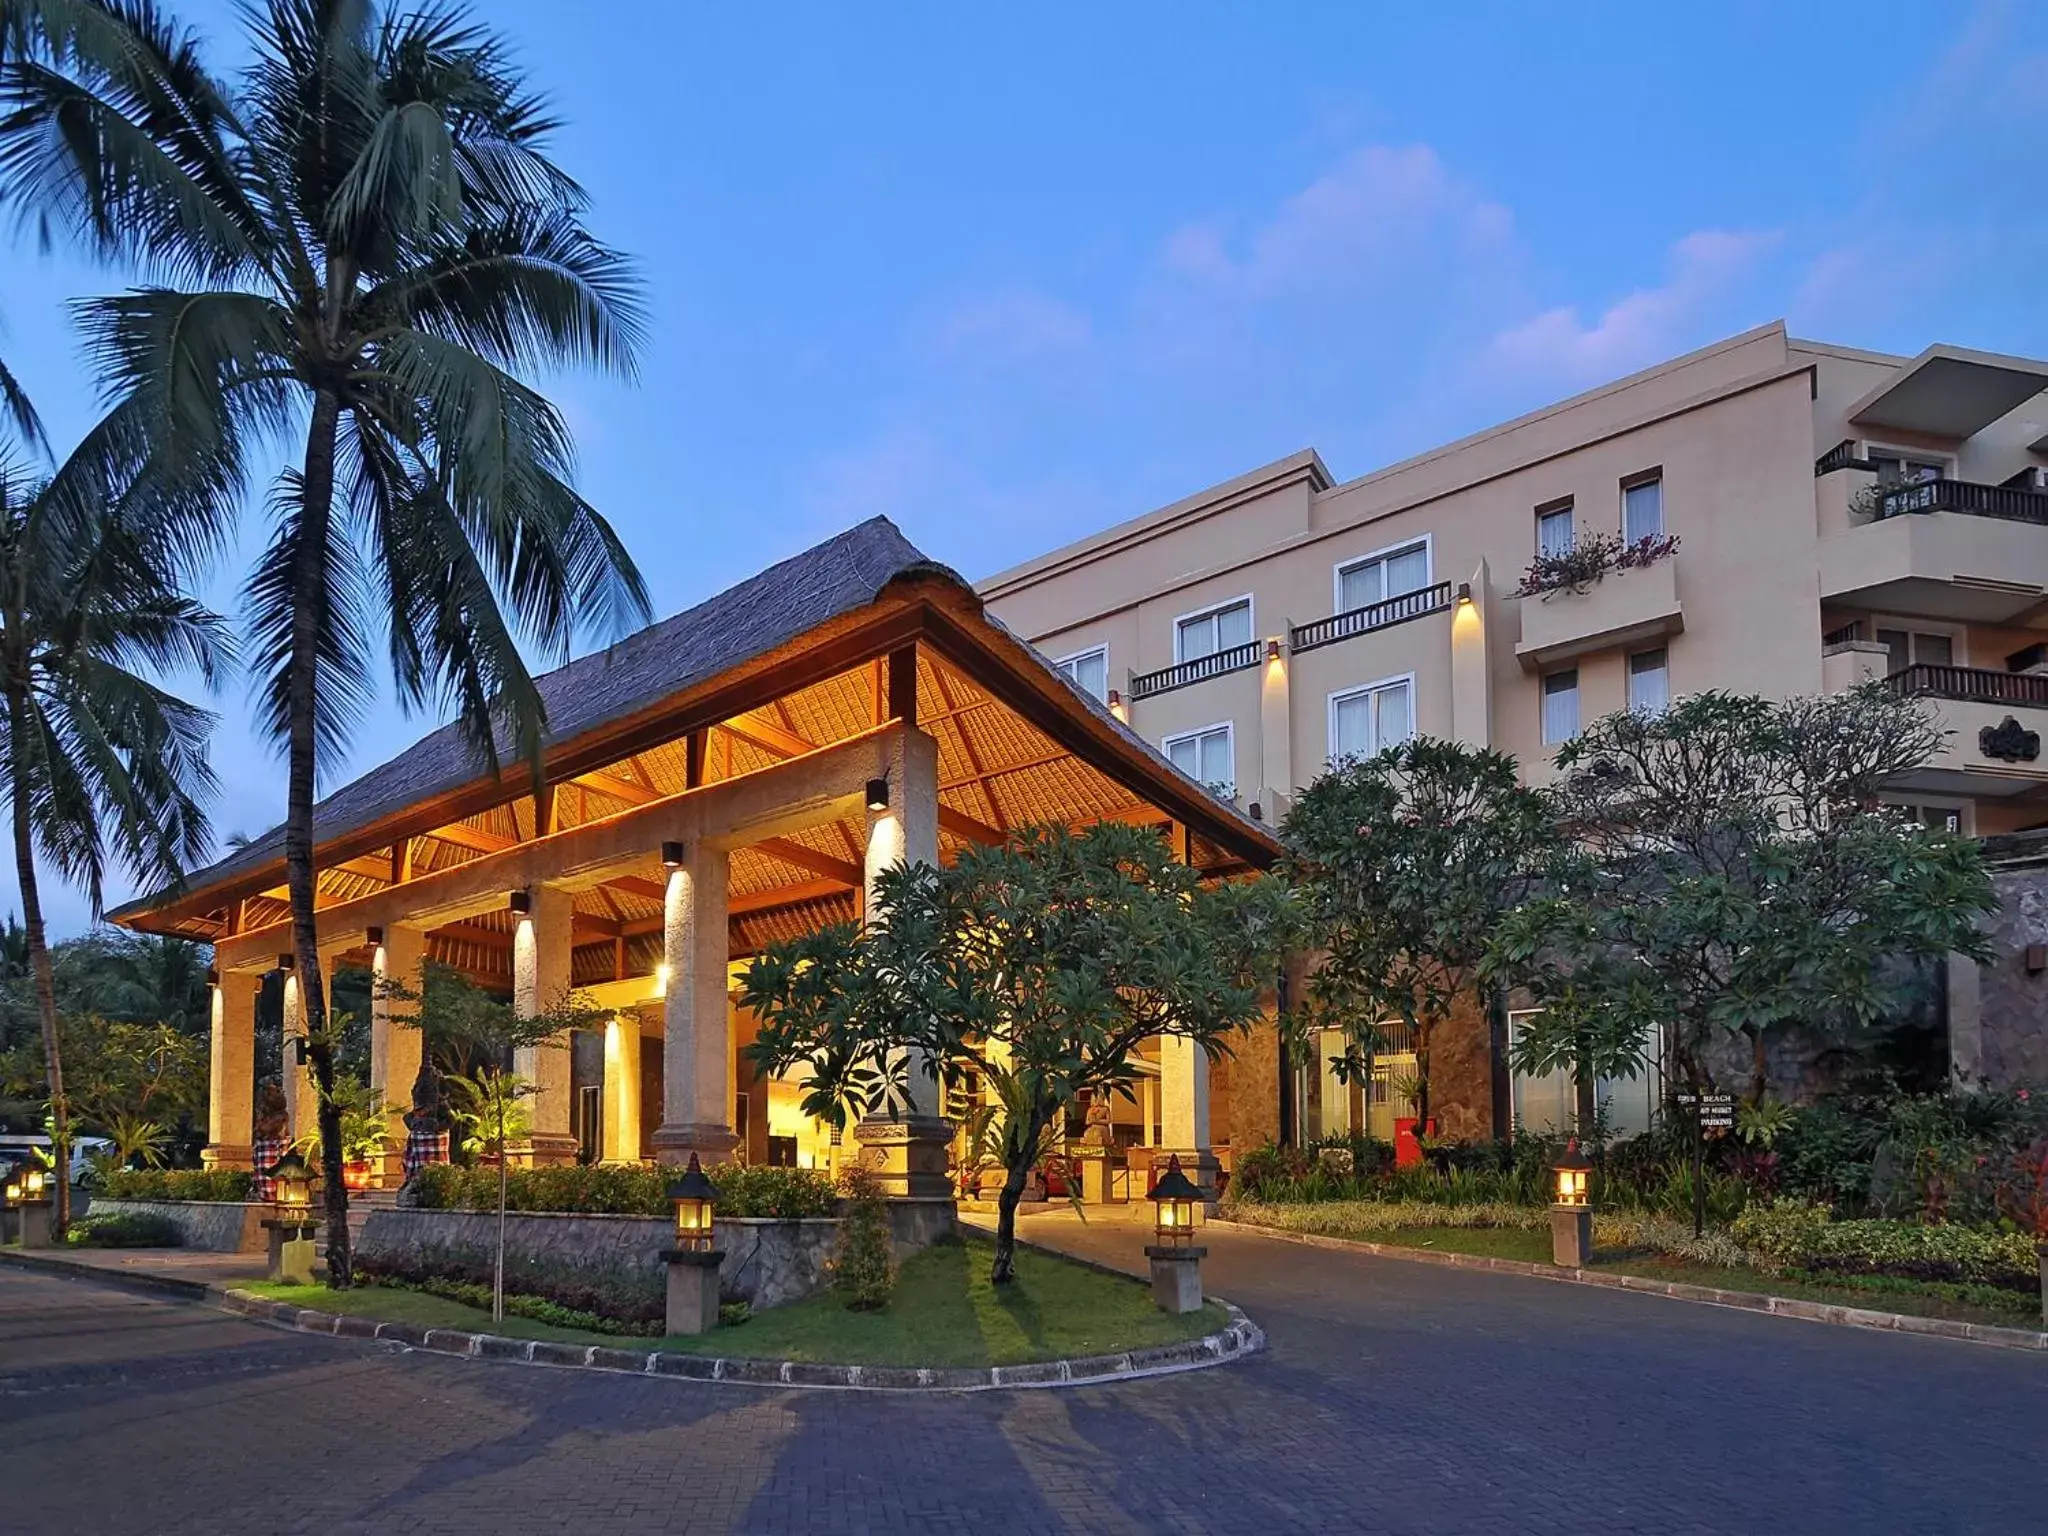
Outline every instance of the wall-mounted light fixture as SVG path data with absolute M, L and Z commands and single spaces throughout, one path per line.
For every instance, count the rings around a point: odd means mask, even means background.
M 661 859 L 665 868 L 674 869 L 681 867 L 686 862 L 686 850 L 684 842 L 680 840 L 664 840 L 661 845 Z
M 528 888 L 511 891 L 508 898 L 508 907 L 513 914 L 521 916 L 530 915 L 532 908 L 532 896 Z
M 869 811 L 877 813 L 888 810 L 890 803 L 890 794 L 888 781 L 885 777 L 869 779 L 866 783 L 865 790 L 866 804 Z
M 295 967 L 295 955 L 291 953 L 282 953 L 277 956 L 275 970 L 288 973 L 293 971 Z
M 383 926 L 369 926 L 366 931 L 366 941 L 372 948 L 382 946 L 385 941 Z
M 209 967 L 206 973 L 206 982 L 209 987 L 218 987 L 220 983 L 220 974 L 217 968 Z
M 1472 604 L 1474 600 L 1471 583 L 1467 581 L 1459 583 L 1456 592 L 1456 602 L 1462 606 Z
M 1279 662 L 1282 658 L 1282 644 L 1278 638 L 1269 638 L 1266 642 L 1265 654 L 1268 662 Z

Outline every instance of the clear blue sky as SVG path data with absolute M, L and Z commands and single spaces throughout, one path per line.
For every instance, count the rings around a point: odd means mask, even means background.
M 973 578 L 1311 443 L 1344 478 L 1683 349 L 1779 316 L 1799 334 L 1910 353 L 1935 340 L 2038 355 L 2048 351 L 2041 282 L 2048 237 L 2040 177 L 2048 115 L 2048 7 L 1754 2 L 1710 7 L 1306 4 L 780 5 L 494 0 L 488 8 L 566 120 L 558 154 L 592 191 L 599 235 L 640 257 L 650 285 L 654 338 L 638 385 L 558 381 L 582 448 L 584 487 L 634 549 L 665 614 L 863 517 L 889 513 L 920 546 Z M 62 304 L 117 280 L 19 241 L 6 248 L 0 341 L 63 443 L 85 428 L 93 403 Z M 219 829 L 259 832 L 282 814 L 282 773 L 246 728 L 240 688 L 221 700 Z M 429 725 L 377 709 L 329 785 L 380 762 Z M 170 3 L 217 42 L 222 69 L 238 58 L 229 6 Z M 59 932 L 83 926 L 83 903 L 52 894 Z M 229 610 L 247 551 L 210 595 Z

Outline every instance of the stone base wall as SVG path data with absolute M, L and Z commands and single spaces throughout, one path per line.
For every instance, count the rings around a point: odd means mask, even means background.
M 673 1223 L 663 1218 L 573 1213 L 509 1213 L 506 1218 L 506 1284 L 509 1291 L 543 1295 L 570 1306 L 632 1320 L 657 1321 L 665 1314 L 666 1268 L 659 1255 L 674 1246 Z M 725 1256 L 720 1268 L 721 1296 L 763 1310 L 801 1300 L 826 1288 L 839 1225 L 837 1218 L 782 1220 L 719 1217 L 715 1226 Z M 489 1212 L 380 1208 L 372 1211 L 356 1246 L 357 1261 L 374 1273 L 489 1280 L 495 1246 L 497 1217 Z M 892 1238 L 899 1260 L 955 1232 L 953 1201 L 888 1201 Z
M 177 1226 L 186 1248 L 222 1252 L 265 1252 L 266 1234 L 259 1223 L 273 1212 L 268 1203 L 160 1201 L 93 1197 L 83 1214 L 93 1216 L 132 1212 L 163 1217 Z
M 1450 1016 L 1435 1027 L 1431 1041 L 1430 1083 L 1431 1115 L 1438 1121 L 1439 1136 L 1455 1140 L 1486 1140 L 1494 1135 L 1494 1074 L 1491 1021 L 1485 1009 L 1469 996 L 1459 997 Z
M 1280 1119 L 1279 1081 L 1281 1044 L 1277 1027 L 1269 1019 L 1254 1026 L 1246 1035 L 1235 1038 L 1227 1069 L 1228 1096 L 1212 1094 L 1212 1141 L 1226 1141 L 1235 1157 L 1279 1139 Z
M 1948 999 L 1952 1074 L 1960 1086 L 1987 1085 L 1998 1089 L 2048 1086 L 2048 952 L 2035 955 L 2040 969 L 2028 969 L 2028 949 L 2048 946 L 2048 832 L 2029 832 L 1984 839 L 1984 851 L 2001 907 L 1984 924 L 1995 953 L 1991 963 L 1952 962 Z

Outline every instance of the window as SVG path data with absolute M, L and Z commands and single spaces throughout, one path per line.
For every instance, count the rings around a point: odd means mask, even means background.
M 1537 511 L 1536 516 L 1537 548 L 1539 555 L 1555 558 L 1569 554 L 1574 546 L 1574 508 L 1569 502 L 1561 506 Z
M 1371 756 L 1414 736 L 1413 682 L 1411 677 L 1385 681 L 1332 695 L 1329 702 L 1330 759 L 1334 760 Z
M 1920 481 L 1941 478 L 1947 469 L 1944 461 L 1919 460 L 1899 455 L 1871 454 L 1867 461 L 1877 470 L 1879 482 Z
M 1876 640 L 1890 651 L 1889 671 L 1897 674 L 1911 665 L 1935 665 L 1946 666 L 1954 664 L 1953 637 L 1944 633 L 1912 632 L 1898 629 L 1878 628 L 1875 632 Z
M 1054 666 L 1083 690 L 1099 700 L 1107 700 L 1108 647 L 1103 646 L 1056 660 Z
M 1908 821 L 1936 831 L 1959 834 L 1963 831 L 1961 807 L 1919 803 L 1889 802 L 1885 805 L 1899 813 Z
M 1337 606 L 1339 612 L 1346 613 L 1425 588 L 1430 582 L 1430 554 L 1427 540 L 1421 540 L 1398 548 L 1380 552 L 1340 568 L 1338 572 Z
M 1162 746 L 1170 762 L 1184 773 L 1222 796 L 1231 797 L 1235 793 L 1232 727 L 1226 723 L 1166 739 Z
M 1606 1127 L 1610 1135 L 1620 1139 L 1650 1130 L 1661 1097 L 1662 1065 L 1661 1033 L 1653 1030 L 1644 1039 L 1644 1069 L 1634 1078 L 1597 1077 L 1594 1087 L 1594 1101 L 1606 1110 Z M 1514 1073 L 1511 1090 L 1513 1118 L 1518 1132 L 1564 1135 L 1587 1130 L 1578 1123 L 1578 1099 L 1574 1077 L 1568 1071 L 1554 1071 L 1539 1075 Z M 1511 1047 L 1536 1011 L 1517 1011 L 1508 1015 Z
M 1623 492 L 1623 539 L 1631 544 L 1647 539 L 1662 537 L 1663 531 L 1661 477 L 1653 477 L 1625 486 Z
M 1661 715 L 1669 706 L 1668 656 L 1664 647 L 1653 650 L 1635 653 L 1629 657 L 1629 708 L 1634 712 L 1651 715 Z
M 1248 644 L 1252 637 L 1252 601 L 1247 597 L 1177 620 L 1175 638 L 1177 664 L 1193 661 Z
M 1561 744 L 1575 738 L 1579 728 L 1578 674 L 1576 668 L 1547 675 L 1542 679 L 1542 740 L 1547 745 Z

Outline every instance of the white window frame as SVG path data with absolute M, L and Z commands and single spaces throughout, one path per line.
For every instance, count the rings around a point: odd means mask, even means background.
M 1247 608 L 1248 628 L 1253 642 L 1259 638 L 1254 594 L 1248 592 L 1238 596 L 1210 603 L 1176 616 L 1172 621 L 1172 637 L 1175 666 L 1185 664 L 1187 658 L 1182 653 L 1182 625 L 1188 621 L 1220 614 L 1241 604 Z
M 1337 762 L 1337 711 L 1342 702 L 1398 685 L 1407 686 L 1411 719 L 1411 740 L 1420 736 L 1417 703 L 1416 672 L 1410 671 L 1332 692 L 1326 699 L 1326 762 Z M 1374 750 L 1384 750 L 1384 743 Z
M 1914 462 L 1936 465 L 1939 478 L 1955 478 L 1958 458 L 1953 454 L 1903 446 L 1881 441 L 1866 440 L 1862 444 L 1862 457 L 1866 462 L 1878 458 L 1896 459 L 1903 464 Z
M 1907 616 L 1870 614 L 1865 616 L 1873 642 L 1880 630 L 1901 630 L 1910 633 L 1947 636 L 1951 643 L 1951 665 L 1958 667 L 1972 667 L 1968 647 L 1968 628 L 1966 624 Z
M 1972 806 L 1968 801 L 1939 796 L 1924 796 L 1902 791 L 1895 795 L 1881 795 L 1878 802 L 1881 806 L 1895 810 L 1914 809 L 1956 814 L 1958 818 L 1958 835 L 1974 836 Z
M 1636 673 L 1633 665 L 1638 656 L 1660 652 L 1664 658 L 1662 668 L 1665 698 L 1663 707 L 1653 713 L 1660 716 L 1669 712 L 1672 700 L 1670 649 L 1668 643 L 1625 652 L 1623 662 L 1626 707 L 1632 712 L 1642 712 L 1634 698 Z
M 1662 465 L 1624 477 L 1619 483 L 1617 505 L 1619 535 L 1625 543 L 1629 541 L 1627 522 L 1629 492 L 1654 483 L 1659 489 L 1659 526 L 1656 534 L 1644 537 L 1668 538 L 1668 505 L 1663 493 L 1668 481 Z
M 1051 664 L 1079 688 L 1078 679 L 1064 670 L 1071 665 L 1097 655 L 1103 659 L 1104 691 L 1098 701 L 1106 703 L 1110 692 L 1110 646 L 1107 641 L 1054 659 Z
M 1558 747 L 1576 739 L 1583 730 L 1584 717 L 1583 702 L 1583 672 L 1576 662 L 1572 666 L 1560 667 L 1539 675 L 1539 733 L 1544 747 Z M 1568 673 L 1573 676 L 1574 724 L 1571 734 L 1558 740 L 1550 740 L 1547 730 L 1549 689 L 1548 684 L 1551 679 Z
M 1173 733 L 1161 739 L 1160 751 L 1171 763 L 1171 748 L 1178 743 L 1201 738 L 1222 730 L 1225 736 L 1231 769 L 1231 781 L 1220 788 L 1228 798 L 1235 799 L 1237 788 L 1235 777 L 1236 764 L 1234 721 L 1226 720 Z M 1206 782 L 1189 776 L 1195 782 L 1211 788 Z
M 1567 518 L 1570 535 L 1567 550 L 1574 549 L 1576 545 L 1576 497 L 1565 497 L 1532 508 L 1532 520 L 1531 527 L 1535 553 L 1540 556 L 1545 552 L 1542 538 L 1543 524 L 1547 518 L 1562 515 Z
M 1425 579 L 1422 585 L 1425 589 L 1435 583 L 1433 533 L 1425 532 L 1333 565 L 1333 615 L 1345 612 L 1342 593 L 1345 574 L 1352 570 L 1412 549 L 1419 544 L 1425 555 Z
M 1650 1123 L 1653 1129 L 1661 1115 L 1662 1088 L 1666 1085 L 1664 1031 L 1660 1028 L 1651 1032 L 1644 1072 L 1634 1079 L 1596 1077 L 1593 1094 L 1596 1108 L 1604 1102 L 1611 1105 L 1617 1091 L 1624 1087 L 1634 1090 L 1640 1087 L 1648 1094 Z M 1510 1060 L 1508 1074 L 1510 1085 L 1510 1124 L 1519 1128 L 1525 1124 L 1524 1085 L 1533 1079 L 1514 1069 Z M 1509 1010 L 1507 1043 L 1511 1057 L 1518 1033 L 1528 1021 L 1546 1011 L 1538 1006 Z M 1576 1082 L 1564 1073 L 1572 1090 L 1568 1110 L 1570 1130 L 1558 1129 L 1565 1134 L 1583 1134 L 1585 1128 L 1579 1126 Z

